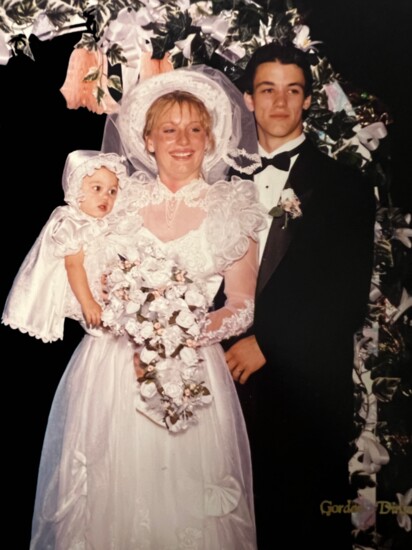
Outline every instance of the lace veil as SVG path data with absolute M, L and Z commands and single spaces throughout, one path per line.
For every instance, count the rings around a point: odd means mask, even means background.
M 76 150 L 68 154 L 62 176 L 62 185 L 64 192 L 64 201 L 71 206 L 78 207 L 81 196 L 81 188 L 83 177 L 92 175 L 94 171 L 102 167 L 106 167 L 117 175 L 120 189 L 124 187 L 127 180 L 127 170 L 124 158 L 112 153 L 104 153 L 94 150 Z
M 246 175 L 251 175 L 260 162 L 257 152 L 257 140 L 254 116 L 245 106 L 241 92 L 235 86 L 221 71 L 199 64 L 153 76 L 141 81 L 122 98 L 118 112 L 107 116 L 102 145 L 103 152 L 115 152 L 126 157 L 134 170 L 144 172 L 153 179 L 157 174 L 157 167 L 154 157 L 146 151 L 143 135 L 146 113 L 150 106 L 158 97 L 175 90 L 190 92 L 203 101 L 212 118 L 212 129 L 216 144 L 215 149 L 206 153 L 202 168 L 202 175 L 207 182 L 211 183 L 224 178 L 230 167 Z

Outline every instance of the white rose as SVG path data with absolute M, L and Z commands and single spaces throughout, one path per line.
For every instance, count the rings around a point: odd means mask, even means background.
M 194 290 L 188 290 L 185 295 L 185 299 L 188 305 L 200 308 L 205 306 L 206 302 L 205 298 L 201 293 Z
M 148 350 L 148 349 L 144 347 L 141 352 L 140 355 L 140 361 L 146 364 L 150 364 L 153 361 L 155 361 L 157 357 L 157 353 L 156 352 L 152 350 Z
M 160 297 L 155 298 L 153 301 L 148 303 L 149 307 L 149 311 L 156 312 L 166 312 L 169 308 L 169 301 L 164 298 L 160 296 Z
M 176 349 L 181 342 L 182 336 L 181 329 L 176 325 L 171 325 L 173 326 L 166 327 L 162 334 L 162 341 L 165 348 L 165 353 L 168 358 Z
M 192 365 L 197 363 L 198 359 L 197 353 L 196 353 L 195 349 L 187 347 L 183 347 L 179 354 L 182 361 L 187 365 Z
M 184 328 L 188 328 L 192 326 L 196 321 L 196 318 L 194 314 L 188 310 L 184 311 L 181 311 L 176 318 L 176 323 L 180 326 Z
M 133 301 L 128 301 L 127 300 L 125 309 L 126 313 L 130 315 L 136 313 L 140 308 L 140 304 L 136 303 Z
M 155 383 L 151 381 L 147 382 L 145 382 L 140 385 L 140 392 L 143 398 L 147 399 L 151 399 L 153 397 L 157 394 L 157 389 Z
M 154 332 L 153 324 L 151 322 L 145 321 L 141 323 L 140 328 L 140 334 L 143 339 L 151 338 L 153 336 Z
M 115 284 L 121 282 L 125 280 L 125 275 L 121 268 L 114 268 L 111 272 L 109 276 L 112 283 Z
M 140 288 L 131 288 L 129 292 L 129 297 L 130 301 L 132 301 L 136 303 L 140 306 L 145 302 L 147 295 L 147 293 L 142 292 Z
M 166 394 L 171 398 L 175 400 L 181 398 L 182 396 L 182 384 L 176 381 L 172 380 L 163 384 L 163 390 L 164 388 Z
M 104 309 L 102 313 L 102 317 L 101 317 L 103 325 L 107 326 L 111 326 L 114 322 L 117 316 L 116 317 L 112 309 Z
M 195 338 L 199 336 L 201 332 L 199 324 L 196 323 L 187 329 L 187 334 Z

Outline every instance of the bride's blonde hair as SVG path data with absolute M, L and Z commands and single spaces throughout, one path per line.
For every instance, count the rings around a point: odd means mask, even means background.
M 184 105 L 188 105 L 190 109 L 194 108 L 198 111 L 201 126 L 205 131 L 209 141 L 208 150 L 213 151 L 215 147 L 215 141 L 212 129 L 213 124 L 211 115 L 202 101 L 198 98 L 189 92 L 177 90 L 165 94 L 156 99 L 149 108 L 146 115 L 145 125 L 143 131 L 143 138 L 146 139 L 151 133 L 159 117 L 177 104 L 181 109 Z

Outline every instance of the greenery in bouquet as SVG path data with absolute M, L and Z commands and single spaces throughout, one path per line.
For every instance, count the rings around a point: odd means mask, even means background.
M 161 252 L 149 243 L 142 243 L 132 260 L 122 257 L 105 273 L 106 303 L 102 319 L 103 325 L 117 336 L 126 335 L 134 345 L 138 358 L 136 364 L 137 380 L 136 409 L 171 432 L 184 430 L 198 421 L 197 409 L 208 405 L 213 399 L 205 383 L 201 356 L 199 350 L 199 342 L 206 325 L 207 305 L 203 289 L 200 284 L 195 284 L 174 261 L 165 257 Z

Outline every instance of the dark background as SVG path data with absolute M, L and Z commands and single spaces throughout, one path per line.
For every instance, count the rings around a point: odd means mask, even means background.
M 39 42 L 34 36 L 31 43 L 35 61 L 23 56 L 10 59 L 7 66 L 0 66 L 2 198 L 1 232 L 3 245 L 3 254 L 0 301 L 2 306 L 17 270 L 54 207 L 62 203 L 61 176 L 66 156 L 73 149 L 99 149 L 105 118 L 82 109 L 68 110 L 59 89 L 64 82 L 68 60 L 74 45 L 80 38 L 79 34 L 70 34 L 47 42 Z M 376 96 L 385 104 L 393 119 L 384 146 L 392 152 L 392 203 L 408 212 L 412 211 L 410 170 L 406 168 L 412 153 L 411 127 L 412 123 L 412 51 L 410 44 L 412 5 L 410 0 L 306 0 L 298 4 L 310 27 L 312 40 L 322 40 L 322 50 L 337 73 L 360 88 Z M 43 436 L 51 403 L 56 386 L 82 332 L 74 322 L 66 321 L 64 342 L 45 344 L 4 326 L 0 327 L 3 373 L 3 457 L 7 464 L 3 468 L 5 494 L 3 499 L 14 525 L 12 532 L 13 548 L 25 550 L 28 546 L 37 471 Z

